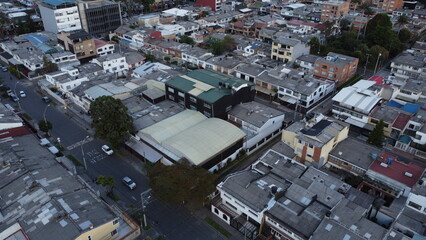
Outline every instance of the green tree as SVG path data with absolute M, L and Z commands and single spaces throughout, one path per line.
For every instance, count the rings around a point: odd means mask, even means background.
M 234 16 L 231 21 L 232 22 L 237 22 L 238 21 Z
M 152 10 L 152 6 L 155 2 L 155 0 L 136 0 L 136 2 L 142 4 L 144 8 L 144 12 L 151 12 Z
M 312 37 L 309 42 L 308 44 L 310 47 L 310 53 L 313 54 L 319 54 L 320 50 L 320 43 L 318 38 L 316 37 Z
M 224 49 L 222 41 L 214 41 L 211 45 L 212 50 L 212 54 L 216 56 L 221 55 L 224 53 L 225 49 Z
M 145 54 L 145 61 L 147 61 L 154 62 L 155 60 L 155 56 L 152 54 Z
M 184 43 L 188 44 L 193 45 L 195 44 L 194 40 L 190 37 L 186 35 L 182 35 L 181 37 L 180 35 L 180 39 L 179 41 L 180 43 Z
M 121 101 L 110 96 L 101 96 L 91 103 L 90 107 L 90 111 L 92 119 L 92 125 L 95 129 L 95 136 L 108 141 L 112 146 L 112 147 L 117 148 L 123 141 L 127 139 L 134 130 L 132 119 L 127 113 L 127 108 Z
M 384 62 L 389 58 L 389 51 L 383 47 L 378 45 L 375 45 L 370 48 L 369 48 L 368 52 L 370 55 L 368 66 L 371 70 L 372 69 L 374 68 L 378 58 L 379 54 L 381 54 L 380 59 L 383 63 Z
M 40 120 L 38 123 L 39 129 L 43 132 L 47 133 L 48 131 L 52 129 L 53 126 L 52 126 L 51 122 L 43 120 Z
M 359 9 L 364 13 L 362 14 L 369 15 L 373 15 L 374 13 L 374 12 L 371 7 L 371 4 L 367 2 L 365 2 L 359 6 Z
M 402 49 L 402 45 L 396 33 L 392 29 L 392 23 L 387 15 L 383 13 L 378 14 L 372 19 L 367 23 L 367 27 L 366 32 L 367 32 L 366 39 L 369 46 L 379 45 L 389 50 L 390 55 L 393 56 L 397 55 Z
M 341 18 L 340 25 L 341 29 L 344 30 L 349 30 L 351 25 L 351 21 L 347 19 L 343 18 L 342 20 Z
M 148 177 L 150 181 L 150 186 L 155 196 L 165 202 L 179 204 L 187 204 L 192 207 L 197 207 L 201 206 L 208 195 L 215 191 L 215 183 L 217 176 L 200 167 L 190 166 L 188 162 L 184 160 L 183 162 L 168 166 L 158 163 L 155 164 L 148 169 Z
M 43 64 L 44 68 L 43 69 L 43 73 L 50 73 L 58 70 L 58 68 L 56 64 L 48 60 L 46 56 L 43 56 Z
M 405 43 L 409 41 L 410 40 L 412 35 L 410 31 L 406 28 L 404 28 L 400 30 L 398 34 L 398 37 L 400 41 Z
M 107 176 L 101 175 L 97 177 L 96 182 L 96 183 L 101 185 L 107 189 L 107 191 L 106 189 L 108 195 L 112 193 L 116 183 L 115 182 L 113 177 L 111 176 Z
M 382 147 L 383 146 L 384 138 L 384 122 L 382 118 L 376 125 L 370 134 L 368 138 L 367 143 L 378 147 Z
M 406 14 L 402 14 L 404 15 L 399 16 L 397 22 L 397 24 L 401 26 L 409 22 L 409 19 Z
M 164 59 L 167 63 L 172 59 L 168 56 L 165 56 Z
M 235 49 L 237 44 L 236 45 L 235 39 L 229 36 L 225 36 L 223 40 L 222 41 L 223 46 L 225 51 L 231 51 Z

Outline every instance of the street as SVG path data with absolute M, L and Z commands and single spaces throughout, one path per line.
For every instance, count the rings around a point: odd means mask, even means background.
M 19 104 L 13 102 L 8 98 L 2 98 L 0 102 L 10 104 L 16 109 L 20 108 L 32 118 L 36 122 L 45 118 L 52 123 L 53 128 L 49 132 L 54 140 L 60 137 L 60 143 L 66 150 L 65 155 L 70 154 L 83 163 L 83 151 L 87 166 L 87 171 L 81 166 L 78 171 L 80 175 L 87 175 L 89 179 L 94 180 L 100 175 L 113 176 L 116 184 L 114 188 L 114 193 L 121 199 L 117 202 L 124 211 L 132 212 L 141 207 L 141 193 L 145 191 L 149 188 L 149 183 L 147 178 L 143 172 L 143 163 L 139 160 L 132 156 L 125 149 L 117 149 L 113 155 L 109 156 L 102 151 L 100 147 L 106 143 L 99 139 L 93 138 L 89 138 L 82 144 L 84 139 L 90 134 L 85 127 L 73 120 L 73 115 L 65 113 L 63 106 L 53 103 L 47 104 L 41 100 L 42 96 L 37 91 L 36 83 L 25 79 L 17 81 L 15 77 L 11 78 L 9 72 L 1 72 L 0 76 L 4 83 L 17 93 L 22 90 L 26 93 L 26 97 L 20 99 Z M 222 236 L 204 222 L 191 215 L 184 207 L 172 206 L 163 203 L 157 200 L 155 200 L 146 205 L 147 218 L 149 224 L 168 239 L 184 240 L 185 239 L 225 239 Z M 126 186 L 121 181 L 124 176 L 128 176 L 135 181 L 137 185 L 136 189 L 131 190 Z

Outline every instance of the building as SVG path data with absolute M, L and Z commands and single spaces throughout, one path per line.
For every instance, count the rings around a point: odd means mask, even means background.
M 283 130 L 282 141 L 292 148 L 293 148 L 298 160 L 302 163 L 308 165 L 312 165 L 316 167 L 321 167 L 328 162 L 329 154 L 339 142 L 343 141 L 348 136 L 349 128 L 348 126 L 338 122 L 326 119 L 321 115 L 317 116 L 306 123 L 302 121 L 296 122 L 289 126 L 287 129 Z
M 278 110 L 253 101 L 253 102 L 244 103 L 236 105 L 228 114 L 228 121 L 236 125 L 246 133 L 246 140 L 244 146 L 247 152 L 249 153 L 262 146 L 275 136 L 281 133 L 281 131 L 284 126 L 284 113 Z
M 56 33 L 61 32 L 69 32 L 79 30 L 81 29 L 80 17 L 78 11 L 77 2 L 74 0 L 44 0 L 38 5 L 40 13 L 45 31 Z
M 88 33 L 83 30 L 72 32 L 66 32 L 68 33 L 63 32 L 57 35 L 58 43 L 62 45 L 64 49 L 73 53 L 76 54 L 78 60 L 87 59 L 91 59 L 97 55 L 97 50 L 95 40 Z
M 351 86 L 344 88 L 337 94 L 332 99 L 333 103 L 332 112 L 335 118 L 346 122 L 357 127 L 364 128 L 368 122 L 370 114 L 375 107 L 380 104 L 381 100 L 379 88 L 375 88 L 375 81 L 361 80 L 355 84 Z
M 95 43 L 96 52 L 98 56 L 102 56 L 106 55 L 111 54 L 113 53 L 115 48 L 114 45 L 115 44 L 108 43 L 108 42 L 96 39 L 95 40 L 94 39 Z
M 30 134 L 30 133 L 29 129 L 25 126 L 24 120 L 19 117 L 17 113 L 14 112 L 12 107 L 10 105 L 6 104 L 7 105 L 0 104 L 0 139 L 10 138 L 11 137 L 15 137 L 23 135 Z
M 350 2 L 344 1 L 328 1 L 324 2 L 321 2 L 321 22 L 325 22 L 328 21 L 333 22 L 348 14 L 349 10 Z
M 406 79 L 410 78 L 415 79 L 420 79 L 426 77 L 426 54 L 421 53 L 417 51 L 407 51 L 402 53 L 396 57 L 392 59 L 391 66 L 391 72 L 394 76 Z
M 326 57 L 322 58 L 318 58 L 315 63 L 314 72 L 314 76 L 321 78 L 324 78 L 335 81 L 338 86 L 342 84 L 353 77 L 355 75 L 358 65 L 359 59 L 357 58 L 331 52 L 329 52 Z
M 78 0 L 78 6 L 82 27 L 85 31 L 95 36 L 102 36 L 111 33 L 119 27 L 120 27 L 122 23 L 121 14 L 121 9 L 119 3 L 107 0 Z
M 391 13 L 395 10 L 403 7 L 404 1 L 402 0 L 373 0 L 372 3 L 375 8 L 380 9 L 387 13 Z
M 406 163 L 398 160 L 397 156 L 388 152 L 382 152 L 381 154 L 372 157 L 376 157 L 366 174 L 367 177 L 359 187 L 359 189 L 367 188 L 367 190 L 371 189 L 376 192 L 381 196 L 388 196 L 392 198 L 398 198 L 401 196 L 408 197 L 412 187 L 417 183 L 422 176 L 425 170 L 425 168 L 413 162 Z
M 165 164 L 172 164 L 186 158 L 193 165 L 202 167 L 210 171 L 216 171 L 226 164 L 229 159 L 234 159 L 237 153 L 242 149 L 245 135 L 245 133 L 233 125 L 221 119 L 215 118 L 208 118 L 196 111 L 186 110 L 141 130 L 137 135 L 142 141 L 163 154 L 165 158 L 161 161 Z
M 166 82 L 166 98 L 179 103 L 185 106 L 185 108 L 199 111 L 208 117 L 213 117 L 226 118 L 229 111 L 236 105 L 241 103 L 253 101 L 255 93 L 254 84 L 210 69 L 204 70 L 196 70 L 189 73 L 172 79 Z
M 378 148 L 354 138 L 348 137 L 336 145 L 336 146 L 329 154 L 328 163 L 331 167 L 343 170 L 355 175 L 359 176 L 363 176 L 368 170 L 370 166 L 374 160 L 373 156 L 377 155 L 383 151 Z
M 305 54 L 307 55 L 303 55 L 296 59 L 295 63 L 299 65 L 301 67 L 309 71 L 313 71 L 314 70 L 314 66 L 317 59 L 320 58 L 319 56 L 310 54 Z
M 207 6 L 211 7 L 212 11 L 215 11 L 220 10 L 221 6 L 221 2 L 222 4 L 223 0 L 196 0 L 196 6 L 199 7 Z
M 278 39 L 273 41 L 271 52 L 271 59 L 282 61 L 285 63 L 294 61 L 299 57 L 306 54 L 309 54 L 310 49 L 309 45 L 302 43 L 300 40 L 287 38 L 280 38 Z
M 371 113 L 368 120 L 368 123 L 365 128 L 372 130 L 379 121 L 382 120 L 384 121 L 384 135 L 392 138 L 397 139 L 403 131 L 411 118 L 413 113 L 406 111 L 403 109 L 393 106 L 392 107 L 389 103 L 382 106 L 376 106 Z
M 108 205 L 97 197 L 94 189 L 96 185 L 85 181 L 81 178 L 77 179 L 73 172 L 74 164 L 65 157 L 57 158 L 46 148 L 39 145 L 39 140 L 32 134 L 23 136 L 10 138 L 0 143 L 0 163 L 3 170 L 0 174 L 2 199 L 0 203 L 0 209 L 2 213 L 2 223 L 0 227 L 0 239 L 23 239 L 42 240 L 55 238 L 68 239 L 90 239 L 94 240 L 107 239 L 124 239 L 128 240 L 137 238 L 140 234 L 140 227 L 130 218 L 119 210 Z

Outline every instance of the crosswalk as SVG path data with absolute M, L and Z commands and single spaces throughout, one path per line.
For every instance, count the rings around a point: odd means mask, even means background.
M 69 151 L 76 148 L 81 146 L 83 142 L 84 141 L 83 140 L 80 141 L 75 143 L 71 145 L 66 147 L 67 150 Z M 85 140 L 84 143 L 89 143 L 87 142 L 93 141 L 93 137 L 89 137 L 89 138 Z

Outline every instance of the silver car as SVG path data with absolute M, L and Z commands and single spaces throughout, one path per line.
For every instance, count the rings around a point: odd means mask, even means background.
M 132 190 L 135 188 L 136 188 L 136 184 L 133 180 L 126 176 L 126 178 L 125 176 L 122 180 L 123 184 L 124 184 Z

